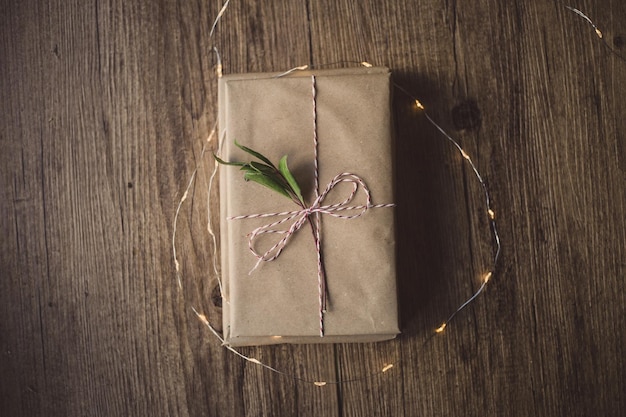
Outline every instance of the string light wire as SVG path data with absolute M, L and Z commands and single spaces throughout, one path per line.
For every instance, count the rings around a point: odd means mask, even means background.
M 469 305 L 481 294 L 492 277 L 497 267 L 501 251 L 501 243 L 496 224 L 496 216 L 491 204 L 491 199 L 487 184 L 469 155 L 445 130 L 430 117 L 422 103 L 405 89 L 396 84 L 394 85 L 413 100 L 417 109 L 422 111 L 427 121 L 435 127 L 457 150 L 470 166 L 475 176 L 481 185 L 485 201 L 486 211 L 490 224 L 494 246 L 493 269 L 484 274 L 479 288 L 463 303 L 424 341 L 424 346 L 436 334 L 442 333 L 457 314 Z M 236 355 L 249 362 L 260 366 L 278 374 L 321 387 L 331 384 L 336 384 L 359 380 L 376 375 L 387 372 L 394 367 L 393 363 L 385 364 L 381 370 L 364 377 L 350 380 L 332 381 L 307 380 L 277 369 L 262 362 L 257 359 L 243 354 L 227 344 L 220 333 L 211 325 L 206 316 L 198 311 L 195 307 L 191 305 L 191 309 L 197 317 L 224 346 Z M 198 165 L 193 170 L 184 192 L 179 202 L 175 213 L 172 237 L 172 248 L 178 286 L 182 290 L 182 274 L 176 248 L 176 238 L 178 218 L 183 204 L 186 200 L 195 181 L 198 170 Z M 212 239 L 213 247 L 213 272 L 217 279 L 221 294 L 225 295 L 217 266 L 217 239 L 212 226 L 210 204 L 213 183 L 218 170 L 216 163 L 209 180 L 207 203 L 207 230 Z M 608 49 L 619 58 L 626 62 L 626 58 L 613 49 L 608 43 L 601 30 L 587 15 L 577 8 L 565 5 L 566 8 L 577 15 L 593 28 L 597 36 Z M 221 7 L 209 33 L 209 42 L 213 37 L 218 23 L 223 16 L 231 0 L 226 0 Z M 203 145 L 199 160 L 202 160 L 210 144 L 215 136 L 217 121 Z M 211 50 L 216 56 L 216 74 L 218 78 L 222 76 L 222 64 L 220 55 L 216 47 L 212 45 Z M 367 67 L 373 66 L 366 61 L 345 61 L 320 65 L 318 67 L 342 64 L 357 64 Z M 290 74 L 295 71 L 304 70 L 311 68 L 307 64 L 289 70 L 276 76 L 282 77 Z M 217 154 L 221 148 L 221 138 L 217 146 Z
M 600 39 L 603 39 L 603 35 L 601 31 L 600 30 L 588 16 L 578 9 L 571 7 L 566 5 L 565 7 L 578 15 L 586 21 L 594 28 L 595 32 Z
M 501 250 L 501 244 L 495 221 L 495 213 L 491 206 L 491 198 L 485 181 L 470 157 L 456 140 L 455 140 L 429 116 L 421 102 L 410 94 L 407 90 L 396 84 L 394 86 L 413 99 L 417 108 L 422 111 L 427 120 L 449 141 L 450 141 L 471 167 L 482 188 L 486 204 L 486 208 L 489 218 L 495 246 L 495 253 L 493 261 L 493 270 L 486 273 L 478 290 L 448 317 L 424 342 L 423 347 L 436 334 L 442 332 L 458 313 L 474 301 L 483 291 L 490 279 L 497 265 Z M 207 317 L 194 306 L 190 305 L 191 309 L 196 316 L 222 344 L 225 348 L 246 361 L 262 367 L 272 372 L 320 387 L 332 384 L 346 383 L 363 380 L 374 376 L 386 373 L 394 368 L 398 363 L 385 363 L 380 370 L 367 375 L 351 379 L 331 381 L 305 379 L 270 366 L 253 357 L 245 355 L 228 344 L 220 333 L 210 323 Z M 182 292 L 183 288 L 182 273 L 177 251 L 176 240 L 177 228 L 180 212 L 196 179 L 200 164 L 196 164 L 181 198 L 178 203 L 175 213 L 172 236 L 172 249 L 178 287 Z M 218 166 L 215 162 L 214 168 L 209 178 L 207 201 L 207 230 L 212 239 L 213 247 L 213 272 L 217 280 L 221 296 L 225 295 L 217 264 L 217 238 L 212 225 L 211 198 L 214 181 L 218 171 Z M 216 121 L 202 147 L 200 158 L 201 164 L 206 152 L 216 136 L 217 125 Z M 212 39 L 218 23 L 224 14 L 231 0 L 225 0 L 211 28 L 209 35 L 209 43 Z M 216 66 L 215 73 L 219 79 L 222 75 L 222 61 L 218 50 L 215 46 L 211 46 L 211 51 L 216 55 Z M 357 64 L 368 68 L 373 66 L 367 61 L 343 61 L 318 66 Z M 284 77 L 295 71 L 305 70 L 312 67 L 304 65 L 293 68 L 278 75 L 277 77 Z M 220 154 L 221 146 L 225 135 L 221 135 L 216 146 L 216 155 Z M 223 299 L 227 304 L 230 300 Z
M 604 46 L 612 53 L 622 61 L 626 62 L 626 58 L 614 49 L 608 42 L 602 32 L 599 28 L 585 13 L 578 9 L 565 4 L 564 7 L 577 15 L 593 28 L 597 36 L 601 41 Z
M 198 170 L 198 166 L 197 164 L 192 173 L 182 196 L 178 203 L 175 213 L 172 236 L 172 249 L 177 281 L 179 287 L 182 291 L 182 274 L 180 268 L 180 263 L 177 256 L 176 237 L 178 220 L 183 203 L 188 198 L 189 192 L 195 181 Z M 200 160 L 202 160 L 207 150 L 207 146 L 212 140 L 215 135 L 217 124 L 216 122 L 203 144 L 200 156 Z M 215 242 L 215 236 L 210 227 L 208 232 L 213 236 L 214 244 Z M 210 181 L 209 188 L 209 194 L 210 192 L 212 180 Z M 215 244 L 214 246 L 215 250 L 214 254 L 217 254 Z M 214 270 L 217 274 L 217 269 Z
M 489 221 L 494 247 L 495 247 L 492 264 L 492 270 L 487 272 L 483 276 L 482 283 L 472 296 L 463 303 L 434 331 L 437 333 L 442 333 L 457 314 L 469 305 L 482 293 L 497 267 L 501 253 L 501 241 L 496 222 L 496 214 L 492 207 L 492 201 L 488 187 L 486 182 L 468 153 L 463 148 L 460 143 L 451 137 L 439 124 L 435 122 L 427 112 L 423 104 L 414 96 L 404 88 L 397 84 L 393 84 L 397 88 L 411 99 L 414 103 L 416 108 L 422 112 L 429 123 L 435 127 L 457 150 L 460 154 L 470 166 L 482 189 L 485 205 L 485 211 Z

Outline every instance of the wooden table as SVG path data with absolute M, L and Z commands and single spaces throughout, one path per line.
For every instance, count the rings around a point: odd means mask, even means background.
M 572 2 L 599 26 L 603 41 L 586 21 L 559 1 L 388 1 L 370 0 L 274 1 L 232 0 L 212 39 L 208 35 L 220 1 L 27 0 L 0 5 L 0 144 L 1 148 L 0 249 L 0 415 L 17 416 L 626 416 L 625 314 L 626 236 L 626 64 L 624 47 L 626 6 L 617 0 Z M 503 245 L 502 259 L 485 292 L 435 338 L 432 331 L 480 285 L 480 276 L 491 268 L 492 247 L 480 187 L 464 160 L 402 93 L 396 91 L 394 102 L 397 136 L 399 280 L 403 336 L 380 344 L 247 348 L 242 351 L 299 378 L 357 381 L 320 387 L 269 372 L 226 351 L 189 308 L 193 303 L 219 327 L 220 312 L 211 241 L 206 230 L 207 185 L 214 161 L 199 151 L 217 116 L 214 43 L 219 49 L 226 73 L 285 70 L 298 65 L 364 60 L 392 68 L 396 81 L 419 98 L 431 116 L 461 143 L 489 184 Z M 181 211 L 177 239 L 183 276 L 183 292 L 177 287 L 171 242 L 175 210 L 194 168 L 198 167 L 197 181 Z M 395 367 L 382 374 L 381 367 L 391 362 Z

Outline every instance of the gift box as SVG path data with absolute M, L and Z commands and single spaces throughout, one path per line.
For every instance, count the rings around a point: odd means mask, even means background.
M 320 248 L 327 293 L 326 311 L 323 315 L 323 337 L 320 331 L 320 281 L 318 275 L 318 254 L 313 233 L 307 222 L 292 235 L 278 258 L 270 262 L 261 262 L 250 252 L 249 234 L 258 227 L 280 220 L 280 216 L 236 219 L 232 217 L 301 210 L 292 201 L 256 183 L 244 181 L 243 174 L 237 167 L 222 165 L 220 169 L 221 251 L 223 290 L 223 325 L 225 342 L 233 346 L 257 345 L 281 343 L 331 343 L 380 341 L 393 338 L 399 333 L 396 282 L 394 208 L 386 206 L 369 208 L 356 218 L 346 219 L 323 213 L 310 216 L 319 216 Z M 340 173 L 350 173 L 359 177 L 369 190 L 373 204 L 394 203 L 393 168 L 393 143 L 391 112 L 391 74 L 387 68 L 361 68 L 294 72 L 287 74 L 245 74 L 223 76 L 219 82 L 220 157 L 228 161 L 251 161 L 251 156 L 235 145 L 235 141 L 261 153 L 275 163 L 284 155 L 288 155 L 289 167 L 300 185 L 307 202 L 315 201 L 315 160 L 318 159 L 319 193 Z M 329 206 L 343 202 L 352 190 L 352 183 L 340 183 L 319 204 Z M 283 237 L 278 233 L 265 233 L 253 243 L 259 252 L 269 248 Z M 366 196 L 361 188 L 349 205 L 364 205 Z M 314 135 L 318 140 L 316 158 Z M 360 210 L 347 210 L 347 216 Z

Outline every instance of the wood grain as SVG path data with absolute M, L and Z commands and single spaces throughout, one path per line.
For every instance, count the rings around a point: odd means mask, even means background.
M 485 0 L 470 2 L 423 0 L 418 2 L 323 0 L 262 2 L 233 0 L 212 40 L 208 34 L 221 2 L 157 0 L 153 2 L 109 0 L 90 1 L 28 0 L 0 5 L 0 49 L 0 193 L 0 414 L 16 416 L 148 415 L 189 416 L 420 416 L 424 415 L 617 416 L 626 415 L 626 339 L 622 323 L 626 313 L 626 107 L 621 103 L 626 86 L 626 63 L 609 50 L 624 54 L 626 7 L 616 0 L 571 3 L 594 20 L 604 34 L 605 46 L 586 22 L 558 1 L 525 2 Z M 485 294 L 453 322 L 443 335 L 431 337 L 433 329 L 477 288 L 481 274 L 491 267 L 492 248 L 479 185 L 461 157 L 397 89 L 394 100 L 397 136 L 399 279 L 403 335 L 396 340 L 379 344 L 245 348 L 243 352 L 304 380 L 358 379 L 353 382 L 318 387 L 250 365 L 223 349 L 190 309 L 193 304 L 219 327 L 221 310 L 216 295 L 212 261 L 213 244 L 206 231 L 206 190 L 213 163 L 199 152 L 217 117 L 214 44 L 219 48 L 226 73 L 284 70 L 299 65 L 365 60 L 392 68 L 397 83 L 420 98 L 432 117 L 461 142 L 490 184 L 504 247 L 501 262 Z M 178 243 L 184 288 L 178 289 L 171 249 L 174 213 L 188 179 L 197 166 L 197 181 L 179 219 Z M 217 208 L 218 190 L 214 190 L 210 208 Z M 395 366 L 384 374 L 378 372 L 389 362 Z

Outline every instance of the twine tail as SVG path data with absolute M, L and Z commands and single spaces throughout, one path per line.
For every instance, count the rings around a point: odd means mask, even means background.
M 320 337 L 324 337 L 324 315 L 327 309 L 327 290 L 326 279 L 321 248 L 320 230 L 319 213 L 316 213 L 316 222 L 310 221 L 315 242 L 317 255 L 318 285 L 319 307 L 319 325 Z

